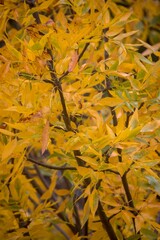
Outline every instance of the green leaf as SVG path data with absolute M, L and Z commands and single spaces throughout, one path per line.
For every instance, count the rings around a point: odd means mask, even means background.
M 146 176 L 147 179 L 149 183 L 160 196 L 160 180 L 159 180 L 152 176 Z
M 137 234 L 133 235 L 126 239 L 127 240 L 138 240 L 142 237 L 141 236 L 140 234 Z
M 148 240 L 153 240 L 157 239 L 158 235 L 157 237 L 157 233 L 154 232 L 154 230 L 143 228 L 142 227 L 141 232 L 144 236 L 145 234 L 145 236 L 147 239 Z
M 18 76 L 25 78 L 23 79 L 32 80 L 36 80 L 36 77 L 32 74 L 30 74 L 25 72 L 21 72 L 17 74 L 20 75 Z

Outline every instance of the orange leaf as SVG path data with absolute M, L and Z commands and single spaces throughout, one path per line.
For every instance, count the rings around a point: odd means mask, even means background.
M 42 155 L 44 153 L 47 148 L 48 144 L 49 136 L 49 121 L 47 120 L 42 133 L 42 150 L 41 148 Z
M 68 71 L 68 72 L 72 72 L 74 69 L 77 63 L 78 59 L 78 55 L 77 51 L 74 51 L 71 57 L 71 60 L 69 64 Z

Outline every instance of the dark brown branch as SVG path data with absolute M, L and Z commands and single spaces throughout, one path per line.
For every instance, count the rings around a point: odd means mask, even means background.
M 76 204 L 77 203 L 73 203 L 74 213 L 73 213 L 76 223 L 76 225 L 78 232 L 81 232 L 81 224 L 78 210 Z
M 36 165 L 38 164 L 34 164 L 34 167 L 36 171 L 39 178 L 47 190 L 49 187 L 49 185 L 45 178 L 41 172 L 38 166 Z
M 51 78 L 55 87 L 56 87 L 59 93 L 61 101 L 63 111 L 62 116 L 67 130 L 69 131 L 73 131 L 72 127 L 71 126 L 70 120 L 67 110 L 64 97 L 62 88 L 61 84 L 54 71 L 53 60 L 53 56 L 51 51 L 48 51 L 48 52 L 50 55 L 52 60 L 48 61 L 48 67 L 50 71 Z
M 74 167 L 68 167 L 65 165 L 61 167 L 50 165 L 45 163 L 41 161 L 38 161 L 30 158 L 26 158 L 28 159 L 26 160 L 36 164 L 49 169 L 58 170 L 64 171 L 67 170 L 76 170 L 76 168 Z
M 69 74 L 69 71 L 67 71 L 63 74 L 61 75 L 63 76 L 59 77 L 59 81 L 60 81 L 66 76 Z
M 123 187 L 126 195 L 129 207 L 133 209 L 133 210 L 130 211 L 133 213 L 136 217 L 137 215 L 137 210 L 136 212 L 135 207 L 134 205 L 132 195 L 131 195 L 127 179 L 127 175 L 128 171 L 126 171 L 121 178 L 122 180 Z M 117 151 L 119 154 L 118 159 L 119 157 L 119 162 L 122 162 L 122 150 L 118 148 Z M 135 220 L 133 217 L 132 219 L 135 232 L 136 233 L 137 233 L 136 229 Z
M 125 127 L 127 128 L 129 124 L 130 115 L 131 116 L 132 116 L 135 110 L 135 108 L 133 112 L 128 112 L 130 111 L 126 112 L 127 115 L 125 123 Z M 143 101 L 138 108 L 139 111 L 142 107 L 143 107 L 144 103 Z
M 58 89 L 60 97 L 63 110 L 63 117 L 62 115 L 65 125 L 66 125 L 66 129 L 69 131 L 73 131 L 72 127 L 71 126 L 70 120 L 67 110 L 64 97 L 61 85 L 59 83 Z
M 59 225 L 55 224 L 54 223 L 54 227 L 68 240 L 70 240 L 70 238 L 67 234 Z
M 17 30 L 20 30 L 22 27 L 17 21 L 13 19 L 9 19 L 8 22 L 11 26 L 12 27 Z
M 78 61 L 79 62 L 85 52 L 88 47 L 90 43 L 88 43 L 90 42 L 86 43 L 81 53 L 79 54 Z
M 37 24 L 40 24 L 41 22 L 41 21 L 39 17 L 39 13 L 38 12 L 34 12 L 33 14 L 33 18 L 34 17 Z M 28 0 L 26 2 L 29 6 L 31 10 L 32 8 L 36 7 L 35 0 Z
M 110 239 L 111 240 L 118 240 L 118 239 L 112 226 L 109 221 L 109 219 L 105 213 L 101 203 L 99 200 L 98 208 L 97 211 L 99 216 L 104 228 L 106 231 Z
M 159 156 L 160 156 L 160 152 L 157 150 L 155 150 L 155 153 Z
M 127 173 L 126 171 L 122 177 L 122 181 L 123 185 L 125 191 L 129 206 L 134 209 L 135 209 L 133 202 L 133 201 L 129 188 L 126 176 L 127 174 Z M 119 155 L 118 158 L 120 163 L 121 161 L 122 163 L 122 157 L 121 153 L 122 155 L 122 150 L 118 148 L 117 151 Z

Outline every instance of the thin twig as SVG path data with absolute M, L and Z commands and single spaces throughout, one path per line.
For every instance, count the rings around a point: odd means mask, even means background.
M 66 234 L 67 233 L 63 231 L 63 230 L 59 225 L 55 224 L 54 224 L 54 226 L 64 237 L 68 240 L 70 240 L 70 237 Z
M 121 176 L 123 186 L 128 202 L 129 207 L 133 209 L 131 212 L 136 216 L 137 216 L 137 210 L 136 212 L 135 207 L 134 205 L 132 196 L 130 191 L 129 186 L 127 179 L 127 173 L 129 172 L 125 172 L 122 177 Z M 122 157 L 122 150 L 118 148 L 117 147 L 117 151 L 119 154 L 118 159 L 119 157 L 119 162 L 123 162 Z M 136 233 L 137 233 L 135 221 L 135 218 L 132 218 L 134 228 L 135 232 Z
M 35 160 L 31 158 L 27 158 L 27 160 L 31 162 L 46 168 L 55 170 L 59 170 L 63 171 L 68 170 L 76 170 L 76 168 L 74 167 L 68 167 L 65 165 L 61 166 L 61 167 L 50 165 L 40 161 Z
M 88 43 L 90 42 L 86 43 L 81 53 L 79 54 L 78 61 L 79 62 L 85 52 L 88 47 L 90 43 Z

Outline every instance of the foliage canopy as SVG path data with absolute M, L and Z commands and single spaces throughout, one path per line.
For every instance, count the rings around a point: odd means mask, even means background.
M 43 0 L 33 1 L 8 0 L 0 2 L 0 68 L 1 72 L 0 111 L 0 239 L 32 240 L 69 239 L 75 240 L 82 239 L 101 240 L 105 239 L 114 240 L 153 240 L 158 239 L 160 228 L 160 205 L 159 201 L 160 191 L 160 107 L 159 103 L 160 99 L 159 81 L 160 71 L 160 36 L 159 32 L 160 8 L 159 2 L 148 0 L 144 1 L 84 0 Z

